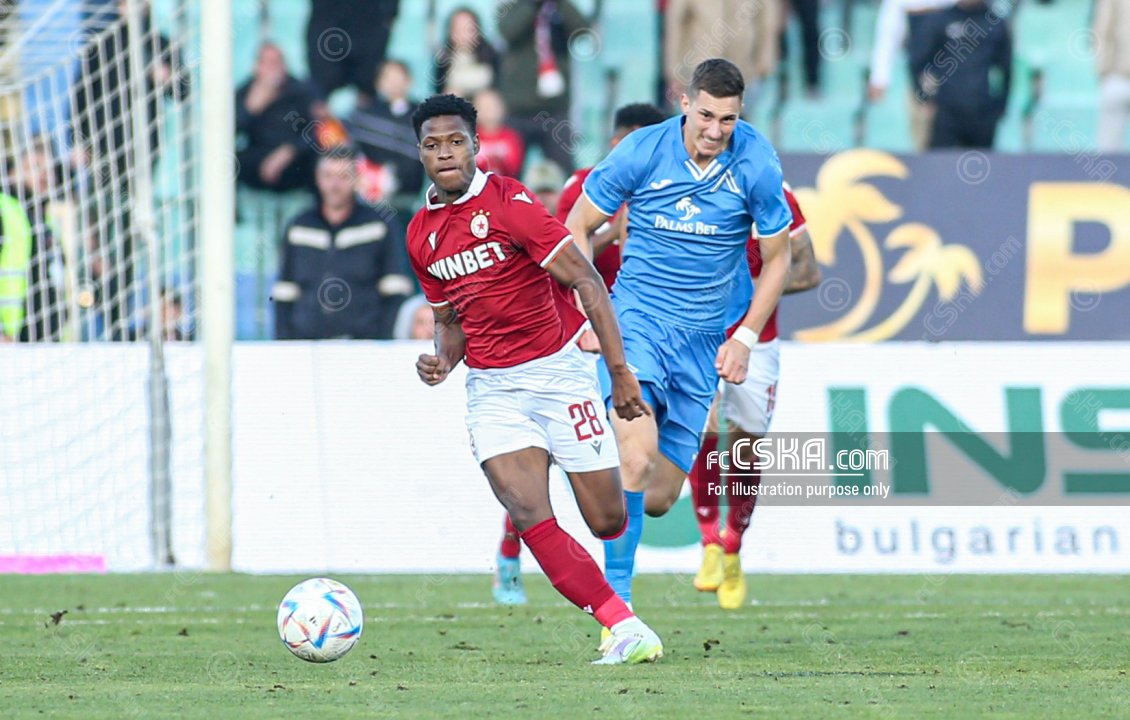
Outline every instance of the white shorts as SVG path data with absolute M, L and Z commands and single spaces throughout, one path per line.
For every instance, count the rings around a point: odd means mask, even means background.
M 532 447 L 545 449 L 557 465 L 566 472 L 584 472 L 619 467 L 618 449 L 610 421 L 607 416 L 593 361 L 571 341 L 566 347 L 552 355 L 505 369 L 469 369 L 466 384 L 468 399 L 467 425 L 474 454 L 480 464 L 492 457 Z
M 768 342 L 755 344 L 750 353 L 749 366 L 746 380 L 740 386 L 720 381 L 721 398 L 720 416 L 727 422 L 748 433 L 762 436 L 767 433 L 774 409 L 777 382 L 779 378 L 779 339 L 774 339 Z

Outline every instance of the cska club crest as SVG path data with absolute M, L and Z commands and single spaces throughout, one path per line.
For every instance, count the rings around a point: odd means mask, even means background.
M 470 223 L 470 230 L 473 236 L 479 239 L 485 239 L 489 233 L 489 212 L 484 210 L 478 210 L 472 216 Z

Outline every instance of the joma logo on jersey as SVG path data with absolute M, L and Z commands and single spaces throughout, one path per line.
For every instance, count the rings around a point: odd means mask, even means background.
M 476 246 L 473 250 L 467 250 L 439 259 L 428 266 L 428 272 L 435 277 L 446 280 L 451 280 L 457 277 L 463 277 L 494 265 L 496 261 L 504 261 L 506 257 L 499 242 L 493 241 Z
M 715 235 L 718 231 L 718 226 L 704 223 L 700 221 L 690 222 L 691 218 L 701 214 L 701 209 L 693 203 L 691 197 L 687 196 L 680 199 L 675 206 L 675 210 L 683 215 L 677 220 L 670 219 L 659 215 L 655 216 L 654 227 L 658 229 L 700 235 Z

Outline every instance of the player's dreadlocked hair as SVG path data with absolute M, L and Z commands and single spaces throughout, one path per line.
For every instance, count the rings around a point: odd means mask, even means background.
M 616 111 L 614 118 L 614 129 L 628 129 L 653 125 L 663 121 L 667 118 L 660 109 L 650 103 L 637 103 L 623 106 Z
M 694 70 L 686 95 L 693 100 L 699 91 L 704 91 L 715 98 L 743 97 L 745 89 L 745 83 L 740 70 L 730 61 L 720 58 L 713 58 L 702 61 Z
M 449 115 L 458 115 L 465 121 L 472 136 L 476 134 L 477 112 L 472 103 L 465 99 L 452 94 L 432 95 L 419 105 L 412 115 L 412 123 L 417 139 L 419 139 L 422 125 L 425 121 L 434 117 Z

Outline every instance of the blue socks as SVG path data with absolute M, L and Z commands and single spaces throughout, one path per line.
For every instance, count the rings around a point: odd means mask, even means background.
M 631 583 L 634 569 L 635 555 L 641 538 L 644 512 L 644 493 L 624 490 L 628 525 L 621 536 L 613 540 L 604 541 L 605 561 L 605 577 L 611 587 L 624 602 L 631 603 Z

